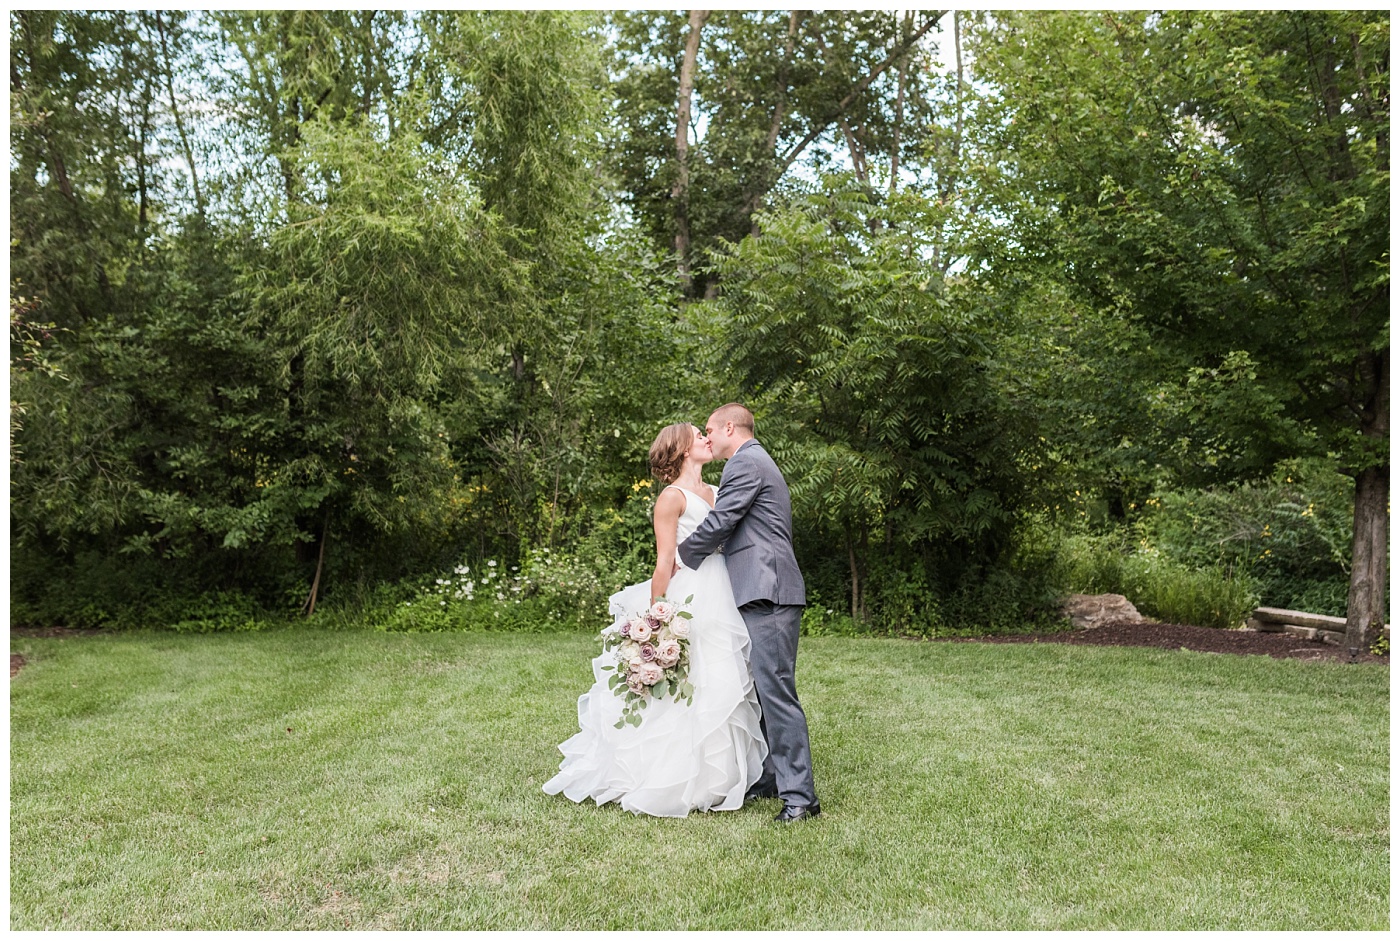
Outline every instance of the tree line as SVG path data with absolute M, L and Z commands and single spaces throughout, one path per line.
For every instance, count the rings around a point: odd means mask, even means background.
M 463 557 L 569 548 L 612 524 L 635 493 L 654 430 L 736 397 L 750 402 L 793 487 L 800 553 L 822 596 L 861 619 L 986 584 L 1025 564 L 1030 534 L 1074 493 L 1090 493 L 1119 521 L 1163 488 L 1249 485 L 1291 461 L 1309 460 L 1353 481 L 1348 643 L 1369 643 L 1384 620 L 1388 521 L 1388 13 L 1376 11 L 965 14 L 941 11 L 397 12 L 12 11 L 11 18 L 11 541 L 36 583 L 99 570 L 118 583 L 140 570 L 180 591 L 239 590 L 311 613 L 322 595 L 411 576 Z

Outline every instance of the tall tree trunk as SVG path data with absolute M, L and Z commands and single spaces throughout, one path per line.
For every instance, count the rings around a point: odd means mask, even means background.
M 953 33 L 956 64 L 956 105 L 957 111 L 954 143 L 955 151 L 955 162 L 960 158 L 963 134 L 964 110 L 963 105 L 964 83 L 964 70 L 961 43 L 961 36 L 959 11 L 953 10 Z
M 1389 507 L 1389 460 L 1382 464 L 1364 469 L 1356 476 L 1352 552 L 1352 567 L 1348 598 L 1346 646 L 1363 652 L 1376 640 L 1386 619 L 1386 603 Z M 1365 410 L 1362 429 L 1365 436 L 1388 444 L 1389 418 L 1389 348 L 1374 356 L 1374 393 Z
M 858 136 L 853 129 L 844 111 L 837 117 L 837 122 L 847 146 L 856 178 L 865 187 L 869 187 L 869 180 L 864 147 Z M 832 62 L 828 49 L 819 30 L 813 30 L 813 36 L 816 47 L 821 54 L 827 70 L 835 72 L 840 66 Z
M 307 599 L 303 606 L 303 610 L 306 616 L 313 615 L 318 597 L 328 536 L 328 529 L 330 514 L 330 509 L 328 505 L 325 513 L 321 536 L 316 569 L 312 585 Z
M 369 116 L 373 103 L 372 89 L 375 82 L 373 23 L 376 11 L 363 11 L 359 26 L 363 31 L 363 46 L 361 52 L 361 66 L 363 70 L 363 78 L 360 113 Z
M 855 548 L 855 539 L 848 527 L 846 535 L 848 554 L 848 562 L 851 579 L 851 616 L 853 620 L 861 621 L 861 613 L 863 609 L 862 584 L 860 573 L 860 568 Z
M 146 244 L 146 237 L 149 215 L 149 186 L 146 156 L 150 123 L 149 116 L 148 101 L 143 103 L 143 112 L 139 127 L 135 160 L 137 173 L 138 208 L 137 231 L 138 242 L 143 249 Z
M 752 214 L 762 199 L 812 142 L 821 136 L 831 125 L 837 121 L 875 80 L 910 51 L 915 43 L 936 25 L 944 13 L 935 11 L 888 56 L 852 87 L 848 93 L 832 110 L 827 116 L 816 121 L 806 135 L 777 160 L 776 170 L 762 191 L 755 192 L 740 210 L 746 215 Z
M 148 174 L 148 164 L 149 140 L 151 133 L 151 105 L 154 97 L 149 73 L 147 73 L 140 98 L 140 116 L 137 145 L 135 157 L 138 181 L 138 240 L 143 251 L 146 246 L 150 209 L 150 180 Z
M 952 13 L 956 80 L 955 103 L 956 114 L 954 136 L 951 149 L 952 159 L 943 163 L 939 168 L 938 190 L 940 202 L 944 204 L 951 202 L 958 181 L 964 129 L 964 67 L 961 43 L 960 13 L 955 9 Z M 945 214 L 938 214 L 933 243 L 933 263 L 945 275 L 949 272 L 953 259 L 944 249 Z
M 677 171 L 671 194 L 676 222 L 675 248 L 684 292 L 689 297 L 693 288 L 690 259 L 691 241 L 689 214 L 689 185 L 688 144 L 694 76 L 703 25 L 709 14 L 708 10 L 691 10 L 689 14 L 689 28 L 680 76 L 676 143 Z
M 896 194 L 898 187 L 898 175 L 900 160 L 901 137 L 909 60 L 908 51 L 900 62 L 897 80 L 897 93 L 896 97 L 890 170 L 890 195 Z M 906 11 L 901 24 L 902 38 L 907 37 L 912 28 L 912 11 Z
M 164 74 L 170 106 L 184 155 L 188 166 L 198 215 L 205 216 L 205 204 L 199 181 L 193 150 L 186 131 L 173 86 L 173 66 L 168 46 L 167 35 L 162 19 L 160 11 L 155 11 L 155 23 L 160 41 L 164 63 Z
M 853 170 L 858 181 L 864 186 L 869 186 L 869 179 L 864 147 L 856 134 L 852 129 L 846 117 L 842 116 L 839 120 L 839 124 L 851 155 Z
M 771 160 L 779 138 L 783 122 L 787 115 L 791 66 L 798 29 L 808 11 L 792 10 L 790 14 L 783 55 L 777 77 L 775 106 L 764 150 L 764 161 Z M 773 181 L 767 179 L 770 170 L 765 166 L 764 170 L 751 176 L 745 188 L 744 207 L 751 207 L 748 212 L 757 207 L 757 201 L 771 186 Z M 756 237 L 759 233 L 757 224 L 753 222 L 750 233 Z M 707 286 L 707 299 L 709 296 L 709 286 Z

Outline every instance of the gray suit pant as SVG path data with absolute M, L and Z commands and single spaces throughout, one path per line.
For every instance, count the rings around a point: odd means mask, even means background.
M 816 804 L 808 730 L 805 714 L 798 700 L 795 681 L 796 657 L 803 606 L 777 605 L 770 601 L 755 601 L 739 607 L 751 640 L 751 664 L 762 715 L 762 726 L 769 752 L 760 780 L 752 788 L 756 790 L 776 789 L 786 805 L 802 806 Z

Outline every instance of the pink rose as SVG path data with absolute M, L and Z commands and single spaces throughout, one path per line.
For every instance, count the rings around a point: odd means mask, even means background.
M 641 695 L 647 691 L 647 687 L 638 674 L 634 673 L 628 675 L 626 682 L 629 690 L 634 693 Z
M 637 674 L 643 684 L 647 686 L 653 686 L 662 679 L 664 670 L 660 666 L 654 662 L 645 662 Z
M 672 667 L 678 662 L 681 652 L 680 644 L 674 640 L 669 640 L 661 643 L 656 649 L 656 661 L 663 667 Z
M 636 632 L 647 626 L 646 620 L 640 616 L 630 621 L 628 635 L 635 638 L 638 636 Z
M 651 607 L 648 612 L 649 616 L 653 619 L 663 624 L 670 622 L 675 614 L 675 607 L 671 603 L 664 601 L 657 601 Z
M 632 639 L 639 642 L 644 642 L 650 640 L 654 632 L 652 625 L 649 621 L 642 619 L 637 619 L 631 623 L 628 636 Z

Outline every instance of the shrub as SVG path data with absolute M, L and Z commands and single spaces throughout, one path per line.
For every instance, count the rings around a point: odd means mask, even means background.
M 1124 595 L 1145 615 L 1167 622 L 1226 628 L 1238 627 L 1252 608 L 1258 604 L 1257 592 L 1248 578 L 1218 567 L 1195 569 L 1167 558 L 1160 550 L 1141 544 L 1133 551 L 1126 548 L 1119 537 L 1098 538 L 1082 535 L 1066 539 L 1062 574 L 1068 590 L 1090 593 L 1115 593 Z
M 1219 569 L 1246 574 L 1265 605 L 1344 616 L 1349 575 L 1353 485 L 1350 479 L 1314 462 L 1292 461 L 1282 464 L 1270 479 L 1260 483 L 1158 494 L 1147 501 L 1137 523 L 1137 533 L 1169 559 L 1196 570 Z
M 885 632 L 918 636 L 934 636 L 943 622 L 939 604 L 917 563 L 908 567 L 900 566 L 887 558 L 872 564 L 869 588 L 871 620 Z
M 838 608 L 827 607 L 819 603 L 809 603 L 803 610 L 800 632 L 805 636 L 852 636 L 870 633 L 869 627 L 861 624 L 850 616 L 848 611 L 844 611 Z
M 19 551 L 11 559 L 11 623 L 18 626 L 59 625 L 76 628 L 151 629 L 201 633 L 256 630 L 297 610 L 307 590 L 303 583 L 289 582 L 281 586 L 281 598 L 271 604 L 249 591 L 204 587 L 212 578 L 203 576 L 194 566 L 177 564 L 151 556 L 80 552 L 71 561 Z M 264 595 L 278 587 L 269 584 Z
M 1281 585 L 1271 580 L 1260 590 L 1270 606 L 1340 617 L 1346 617 L 1349 586 L 1348 581 L 1340 578 L 1324 581 L 1304 581 Z
M 191 598 L 165 597 L 149 609 L 149 620 L 146 626 L 184 633 L 208 633 L 230 631 L 257 631 L 264 627 L 265 614 L 252 598 L 240 592 L 232 591 L 213 591 L 201 593 Z
M 636 573 L 602 559 L 539 548 L 531 551 L 520 563 L 510 564 L 493 559 L 461 562 L 449 572 L 419 582 L 390 604 L 380 604 L 359 616 L 375 629 L 389 631 L 463 631 L 486 630 L 529 632 L 561 630 L 599 630 L 608 622 L 607 599 Z

